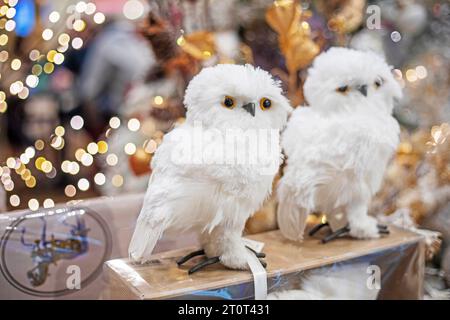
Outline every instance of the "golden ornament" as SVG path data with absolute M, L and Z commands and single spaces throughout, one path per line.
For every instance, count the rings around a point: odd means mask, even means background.
M 187 53 L 193 57 L 198 60 L 207 60 L 216 54 L 215 45 L 214 35 L 212 32 L 204 31 L 199 31 L 186 35 L 182 35 L 177 39 L 177 43 L 183 51 Z
M 289 0 L 279 0 L 274 2 L 266 11 L 266 20 L 269 25 L 278 35 L 279 48 L 285 59 L 288 72 L 287 76 L 282 70 L 272 70 L 279 76 L 287 82 L 288 90 L 288 95 L 293 105 L 300 105 L 303 101 L 303 95 L 301 87 L 298 77 L 298 71 L 307 67 L 320 52 L 320 46 L 312 39 L 310 26 L 306 20 L 311 17 L 311 11 L 303 11 L 297 1 Z
M 296 25 L 299 21 L 301 17 L 302 13 L 300 6 L 295 2 L 291 0 L 281 0 L 279 1 L 274 1 L 271 7 L 268 8 L 266 12 L 266 20 L 271 27 L 273 29 L 280 35 L 285 35 L 287 36 L 295 32 Z
M 139 176 L 150 173 L 151 171 L 150 167 L 150 163 L 152 158 L 152 155 L 148 153 L 142 148 L 138 148 L 134 154 L 129 156 L 129 164 L 131 169 L 135 176 Z
M 319 0 L 315 2 L 317 10 L 320 12 L 328 19 L 328 28 L 332 31 L 342 35 L 345 34 L 350 33 L 358 29 L 364 19 L 365 13 L 366 0 Z
M 266 11 L 266 20 L 272 29 L 278 33 L 279 45 L 281 51 L 285 57 L 286 61 L 286 67 L 291 74 L 309 65 L 318 54 L 320 50 L 319 46 L 311 39 L 311 31 L 308 23 L 304 19 L 308 17 L 302 10 L 300 6 L 297 2 L 290 0 L 280 0 L 273 3 Z
M 286 60 L 286 65 L 290 73 L 294 73 L 301 69 L 303 69 L 308 66 L 317 55 L 320 51 L 319 46 L 312 40 L 308 37 L 306 37 L 300 33 L 296 33 L 291 37 L 286 46 L 285 52 L 284 52 Z

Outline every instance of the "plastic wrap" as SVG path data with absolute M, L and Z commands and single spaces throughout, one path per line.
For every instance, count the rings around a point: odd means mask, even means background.
M 421 299 L 423 295 L 425 252 L 423 237 L 415 233 L 397 228 L 391 226 L 391 235 L 373 240 L 359 240 L 343 238 L 323 245 L 318 238 L 307 238 L 300 245 L 284 239 L 278 231 L 273 231 L 250 236 L 248 238 L 265 243 L 264 251 L 267 255 L 267 291 L 269 299 Z M 126 259 L 109 260 L 105 265 L 108 285 L 106 290 L 108 298 L 121 299 L 253 299 L 255 295 L 253 278 L 250 271 L 240 271 L 228 270 L 220 265 L 214 265 L 188 276 L 187 270 L 199 260 L 194 259 L 186 266 L 178 267 L 175 261 L 180 257 L 198 248 L 193 247 L 155 254 L 147 265 L 134 265 Z
M 102 298 L 105 286 L 103 271 L 103 263 L 108 260 L 127 256 L 128 245 L 143 201 L 143 194 L 111 198 L 104 197 L 49 209 L 41 209 L 37 211 L 17 211 L 0 214 L 0 299 L 95 299 Z M 176 238 L 164 237 L 155 249 L 155 253 L 197 243 L 195 237 L 188 235 Z
M 199 260 L 190 261 L 186 266 L 178 267 L 174 260 L 197 248 L 196 238 L 189 234 L 174 237 L 166 236 L 159 242 L 153 259 L 147 265 L 135 266 L 126 259 L 128 246 L 142 202 L 143 195 L 131 195 L 116 198 L 105 197 L 50 209 L 35 211 L 19 211 L 0 214 L 0 299 L 186 299 L 253 299 L 255 295 L 255 279 L 251 272 L 227 270 L 221 265 L 211 266 L 189 277 L 186 270 Z M 419 299 L 423 295 L 424 251 L 423 238 L 417 234 L 392 227 L 392 234 L 381 239 L 364 241 L 345 238 L 321 245 L 319 238 L 307 238 L 301 245 L 283 239 L 277 230 L 247 237 L 264 244 L 263 250 L 267 255 L 266 283 L 261 282 L 260 275 L 258 288 L 267 288 L 267 292 L 259 292 L 259 297 L 300 299 L 371 298 L 388 299 Z M 381 276 L 378 282 L 376 272 Z

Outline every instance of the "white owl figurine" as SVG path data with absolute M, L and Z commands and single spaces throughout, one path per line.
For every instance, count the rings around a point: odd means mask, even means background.
M 291 108 L 277 82 L 264 70 L 248 65 L 229 65 L 225 64 L 203 69 L 187 86 L 184 102 L 187 109 L 186 121 L 165 136 L 152 161 L 152 173 L 142 209 L 129 248 L 129 254 L 132 260 L 143 263 L 148 260 L 157 241 L 164 232 L 172 233 L 193 230 L 198 233 L 203 249 L 193 253 L 179 260 L 179 265 L 196 255 L 206 255 L 207 259 L 190 269 L 192 273 L 210 264 L 219 262 L 231 269 L 247 269 L 248 254 L 254 254 L 245 245 L 242 234 L 246 220 L 259 208 L 271 192 L 273 179 L 282 160 L 281 148 L 278 140 L 280 132 L 285 125 Z M 260 259 L 265 254 L 256 253 Z M 265 148 L 269 143 L 273 148 Z M 240 146 L 235 145 L 236 140 Z
M 324 239 L 324 243 L 346 233 L 357 238 L 375 238 L 389 232 L 386 226 L 378 224 L 375 218 L 368 215 L 368 206 L 373 196 L 380 188 L 387 163 L 393 155 L 399 142 L 399 125 L 392 115 L 394 101 L 402 96 L 401 87 L 392 74 L 391 69 L 382 58 L 374 53 L 342 48 L 332 48 L 317 57 L 309 71 L 304 87 L 304 95 L 310 107 L 299 107 L 294 111 L 282 136 L 282 146 L 288 160 L 278 187 L 278 223 L 283 234 L 291 240 L 302 240 L 308 214 L 315 212 L 322 212 L 326 214 L 328 223 L 313 229 L 312 234 L 325 225 L 329 225 L 334 233 Z

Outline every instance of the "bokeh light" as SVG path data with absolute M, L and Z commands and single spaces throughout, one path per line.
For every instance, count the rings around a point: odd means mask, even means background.
M 126 18 L 131 20 L 135 20 L 138 19 L 144 15 L 145 9 L 144 5 L 141 1 L 137 0 L 129 0 L 124 4 L 123 9 L 123 13 Z

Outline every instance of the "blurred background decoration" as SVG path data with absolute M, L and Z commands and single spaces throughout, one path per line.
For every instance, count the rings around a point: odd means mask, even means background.
M 405 96 L 394 111 L 402 127 L 402 143 L 386 174 L 385 185 L 372 206 L 373 213 L 387 215 L 391 220 L 416 227 L 422 226 L 442 232 L 442 248 L 429 262 L 434 268 L 435 287 L 442 291 L 450 284 L 450 3 L 445 0 L 309 0 L 98 0 L 88 1 L 66 0 L 1 0 L 0 10 L 0 211 L 24 208 L 32 210 L 96 196 L 144 192 L 151 172 L 149 164 L 165 133 L 184 120 L 183 95 L 187 83 L 202 67 L 222 63 L 252 63 L 268 70 L 282 81 L 285 90 L 295 106 L 305 105 L 302 89 L 308 67 L 316 55 L 334 45 L 373 50 L 386 57 L 403 87 Z M 272 198 L 247 226 L 249 231 L 254 232 L 275 228 L 275 203 Z M 380 22 L 375 27 L 368 20 Z

